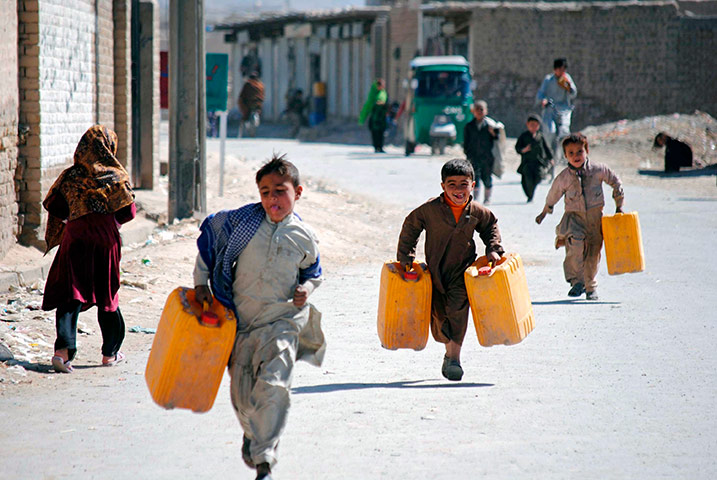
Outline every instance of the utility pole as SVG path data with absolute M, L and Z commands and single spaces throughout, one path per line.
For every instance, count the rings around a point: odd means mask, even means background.
M 187 218 L 198 212 L 206 212 L 206 153 L 205 148 L 206 128 L 205 83 L 204 13 L 203 0 L 170 0 L 169 5 L 170 28 L 169 34 L 169 183 L 168 220 Z

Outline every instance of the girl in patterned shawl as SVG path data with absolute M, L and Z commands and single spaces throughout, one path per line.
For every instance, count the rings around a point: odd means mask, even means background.
M 97 125 L 90 128 L 82 137 L 75 151 L 73 165 L 62 172 L 50 189 L 43 203 L 44 208 L 49 212 L 46 233 L 47 252 L 55 246 L 60 245 L 48 275 L 44 293 L 42 310 L 56 310 L 56 324 L 57 336 L 52 364 L 56 372 L 72 373 L 71 363 L 76 353 L 77 320 L 80 312 L 96 306 L 98 310 L 98 319 L 103 339 L 102 352 L 102 365 L 114 365 L 124 359 L 124 355 L 119 349 L 124 338 L 125 326 L 118 304 L 118 292 L 120 280 L 119 262 L 121 257 L 119 227 L 136 216 L 136 208 L 128 174 L 115 156 L 117 151 L 117 134 L 103 126 Z

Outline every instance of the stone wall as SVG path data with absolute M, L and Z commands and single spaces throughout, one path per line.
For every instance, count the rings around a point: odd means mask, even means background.
M 573 119 L 573 131 L 590 124 L 671 112 L 691 112 L 698 108 L 717 115 L 717 90 L 714 82 L 715 60 L 715 30 L 717 18 L 682 18 L 674 2 L 618 3 L 574 3 L 556 4 L 484 3 L 473 8 L 470 29 L 473 57 L 471 61 L 478 86 L 476 95 L 487 100 L 492 115 L 506 123 L 508 134 L 517 135 L 523 128 L 526 115 L 535 109 L 535 94 L 545 74 L 552 72 L 552 60 L 557 57 L 568 57 L 569 72 L 577 84 L 578 92 Z
M 15 242 L 17 231 L 17 207 L 14 177 L 17 164 L 18 106 L 18 89 L 17 80 L 18 62 L 17 39 L 18 32 L 16 4 L 16 0 L 0 0 L 0 33 L 0 76 L 3 80 L 0 84 L 0 261 Z

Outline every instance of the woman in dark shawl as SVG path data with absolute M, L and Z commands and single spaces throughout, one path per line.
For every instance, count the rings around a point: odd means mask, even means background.
M 47 252 L 55 246 L 59 247 L 47 278 L 42 306 L 43 310 L 56 309 L 56 324 L 57 336 L 52 364 L 56 371 L 68 373 L 72 371 L 71 363 L 76 353 L 77 320 L 80 312 L 96 305 L 103 340 L 102 351 L 102 365 L 113 365 L 125 359 L 119 349 L 124 338 L 125 326 L 118 304 L 118 292 L 120 280 L 119 262 L 121 257 L 119 227 L 136 216 L 134 197 L 127 172 L 115 157 L 117 150 L 117 134 L 103 126 L 97 125 L 90 128 L 82 137 L 74 154 L 74 164 L 62 172 L 50 189 L 43 203 L 44 208 L 49 212 L 46 233 Z

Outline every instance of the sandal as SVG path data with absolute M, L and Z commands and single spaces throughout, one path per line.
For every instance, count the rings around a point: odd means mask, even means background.
M 103 360 L 102 365 L 103 366 L 114 366 L 124 361 L 126 357 L 124 353 L 120 351 L 115 356 L 114 360 L 108 361 Z
M 73 373 L 73 368 L 69 360 L 65 361 L 62 357 L 58 356 L 53 356 L 51 360 L 52 365 L 56 373 Z

